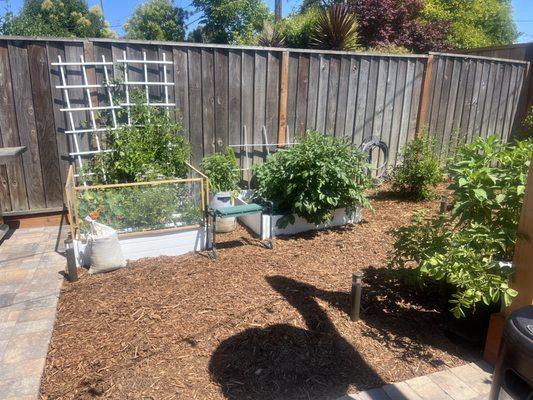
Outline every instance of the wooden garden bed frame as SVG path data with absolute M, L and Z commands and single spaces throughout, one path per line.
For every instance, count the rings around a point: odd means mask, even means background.
M 76 179 L 73 164 L 69 168 L 65 185 L 66 201 L 71 237 L 76 240 L 79 239 L 79 224 L 80 224 L 78 212 L 78 192 L 89 190 L 102 190 L 123 187 L 148 186 L 153 186 L 165 184 L 182 183 L 191 183 L 195 182 L 200 184 L 201 200 L 201 210 L 204 211 L 206 206 L 209 202 L 209 181 L 206 175 L 187 162 L 186 165 L 188 166 L 190 175 L 199 175 L 195 177 L 153 181 L 112 184 L 88 185 L 78 185 Z M 119 236 L 133 236 L 141 234 L 145 232 L 155 233 L 164 231 L 165 232 L 173 230 L 180 230 L 198 227 L 198 224 L 178 227 L 166 228 L 150 230 L 143 230 L 130 233 L 120 233 Z

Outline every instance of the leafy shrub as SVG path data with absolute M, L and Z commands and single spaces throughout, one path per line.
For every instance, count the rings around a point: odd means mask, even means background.
M 232 191 L 238 189 L 238 185 L 240 178 L 240 170 L 234 153 L 231 148 L 227 148 L 226 154 L 216 153 L 204 157 L 200 166 L 202 171 L 206 174 L 209 179 L 210 188 L 216 193 L 219 192 Z
M 130 186 L 114 188 L 82 190 L 78 192 L 78 216 L 82 220 L 88 215 L 102 223 L 122 232 L 159 229 L 168 227 L 189 225 L 201 222 L 200 197 L 199 188 L 193 184 L 175 183 L 177 184 L 169 184 Z
M 313 223 L 318 224 L 328 221 L 334 209 L 345 207 L 352 210 L 357 204 L 368 206 L 369 202 L 363 191 L 370 186 L 370 179 L 365 155 L 346 141 L 313 131 L 308 131 L 306 136 L 294 147 L 278 151 L 266 162 L 258 166 L 255 171 L 258 183 L 258 191 L 260 195 L 274 202 L 278 211 L 287 214 L 286 218 L 282 219 L 280 224 L 285 225 L 293 220 L 293 213 Z
M 352 13 L 347 5 L 343 3 L 335 3 L 321 10 L 316 26 L 311 37 L 311 41 L 314 46 L 319 48 L 326 49 L 349 51 L 353 51 L 358 48 L 357 21 L 355 14 Z
M 131 108 L 131 125 L 121 125 L 118 130 L 107 135 L 107 147 L 113 151 L 99 154 L 94 158 L 89 168 L 90 172 L 95 174 L 94 180 L 98 182 L 115 183 L 122 183 L 163 178 L 185 177 L 187 170 L 186 163 L 189 159 L 191 150 L 188 142 L 182 134 L 182 127 L 179 123 L 172 120 L 165 112 L 145 105 L 138 104 Z
M 348 3 L 357 17 L 359 28 L 359 41 L 363 46 L 368 48 L 394 45 L 404 47 L 415 52 L 440 51 L 445 50 L 450 47 L 446 41 L 450 27 L 450 22 L 442 20 L 422 20 L 424 9 L 424 1 L 418 0 L 349 0 Z
M 392 177 L 392 184 L 393 190 L 416 199 L 423 200 L 432 198 L 434 194 L 432 189 L 443 180 L 443 173 L 441 168 L 439 159 L 435 151 L 435 140 L 430 136 L 426 134 L 418 137 L 407 143 L 401 150 L 402 163 L 394 170 Z
M 454 190 L 454 207 L 451 214 L 461 224 L 478 223 L 490 228 L 494 234 L 503 237 L 502 256 L 511 259 L 517 236 L 517 229 L 528 173 L 530 161 L 533 155 L 533 141 L 529 140 L 506 144 L 502 143 L 497 137 L 491 136 L 485 139 L 477 138 L 472 143 L 459 149 L 456 157 L 457 161 L 448 169 L 452 182 L 450 188 Z
M 482 302 L 488 305 L 497 302 L 501 297 L 507 306 L 517 293 L 507 285 L 511 271 L 507 268 L 501 268 L 497 262 L 512 259 L 514 246 L 517 238 L 517 228 L 530 161 L 533 154 L 533 141 L 526 141 L 503 145 L 495 136 L 484 139 L 478 137 L 474 142 L 459 149 L 454 163 L 450 169 L 455 204 L 452 213 L 429 217 L 425 214 L 415 214 L 411 225 L 397 229 L 392 233 L 395 240 L 391 266 L 404 268 L 413 262 L 418 266 L 419 277 L 448 283 L 454 286 L 456 291 L 450 300 L 452 313 L 457 317 L 465 316 L 465 309 L 475 308 L 477 303 Z
M 525 139 L 528 138 L 533 138 L 533 106 L 531 107 L 530 107 L 524 119 L 521 124 L 521 128 L 519 132 L 521 138 Z
M 319 18 L 320 12 L 321 12 L 319 7 L 314 7 L 301 14 L 292 14 L 283 19 L 280 23 L 280 32 L 285 38 L 285 46 L 293 48 L 309 48 L 311 44 L 311 37 Z
M 266 20 L 263 25 L 263 29 L 258 36 L 257 40 L 259 46 L 268 47 L 283 47 L 285 44 L 285 38 L 280 30 L 279 26 L 273 24 Z

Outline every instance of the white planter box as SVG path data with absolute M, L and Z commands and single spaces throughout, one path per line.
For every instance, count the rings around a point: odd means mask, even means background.
M 202 226 L 188 229 L 172 229 L 138 233 L 132 234 L 119 234 L 119 240 L 125 260 L 135 260 L 146 257 L 169 256 L 175 256 L 195 251 L 201 251 L 205 249 L 205 228 Z M 83 241 L 75 240 L 73 243 L 78 265 L 88 266 L 87 258 L 84 253 L 86 245 Z
M 362 217 L 362 208 L 358 207 L 356 211 L 352 213 L 347 213 L 345 208 L 339 208 L 334 211 L 332 219 L 326 223 L 317 225 L 309 222 L 303 218 L 296 216 L 294 224 L 290 224 L 283 228 L 277 227 L 277 223 L 284 215 L 272 215 L 272 232 L 273 236 L 284 235 L 291 235 L 307 231 L 318 230 L 342 226 L 349 224 L 361 223 Z M 259 236 L 261 224 L 260 223 L 260 214 L 245 215 L 247 216 L 238 217 L 238 220 L 253 231 Z M 269 239 L 270 219 L 270 215 L 263 215 L 263 232 L 261 232 L 261 240 Z M 236 204 L 248 204 L 243 200 L 237 197 Z

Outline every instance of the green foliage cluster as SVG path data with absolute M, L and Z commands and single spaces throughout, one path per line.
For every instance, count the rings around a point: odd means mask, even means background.
M 89 172 L 93 173 L 95 182 L 118 183 L 125 183 L 166 178 L 184 177 L 188 171 L 185 163 L 189 160 L 191 150 L 190 145 L 182 133 L 182 127 L 180 123 L 176 122 L 164 111 L 141 104 L 137 104 L 131 108 L 131 125 L 122 124 L 117 131 L 111 132 L 107 135 L 107 147 L 113 151 L 99 154 L 92 161 Z
M 449 170 L 452 181 L 451 187 L 454 191 L 454 207 L 451 213 L 430 217 L 425 214 L 415 214 L 411 225 L 397 229 L 393 234 L 395 239 L 393 256 L 391 262 L 393 266 L 403 268 L 413 262 L 418 266 L 418 272 L 421 279 L 427 278 L 448 283 L 457 289 L 450 300 L 452 313 L 457 317 L 465 316 L 465 309 L 475 308 L 477 303 L 482 302 L 488 305 L 496 302 L 502 297 L 505 304 L 509 304 L 517 292 L 508 287 L 509 269 L 500 267 L 497 261 L 506 261 L 512 259 L 513 251 L 517 238 L 517 227 L 530 161 L 533 154 L 533 141 L 524 141 L 511 144 L 503 144 L 495 136 L 484 139 L 478 137 L 474 142 L 459 149 L 455 159 Z
M 214 153 L 203 158 L 200 167 L 204 174 L 208 177 L 211 190 L 216 193 L 221 192 L 233 191 L 238 189 L 238 185 L 240 178 L 240 170 L 234 153 L 232 149 L 228 147 L 226 154 L 220 153 Z
M 320 15 L 320 8 L 315 7 L 301 13 L 292 14 L 282 20 L 279 25 L 280 30 L 285 39 L 285 46 L 292 48 L 307 48 L 311 47 L 311 36 L 318 22 Z
M 452 48 L 470 48 L 511 44 L 517 39 L 518 34 L 512 13 L 512 5 L 510 0 L 426 0 L 422 18 L 428 21 L 451 21 L 451 31 L 446 40 Z
M 146 230 L 151 230 L 197 224 L 201 222 L 202 216 L 199 197 L 199 188 L 195 188 L 194 184 L 184 183 L 131 186 L 114 188 L 82 190 L 78 192 L 78 212 L 80 219 L 90 216 L 98 221 L 115 229 L 120 232 L 132 232 Z
M 300 143 L 290 148 L 278 151 L 265 162 L 257 167 L 255 171 L 258 183 L 258 192 L 260 196 L 272 201 L 279 212 L 286 214 L 286 218 L 281 220 L 281 226 L 293 221 L 294 213 L 312 223 L 319 224 L 329 220 L 334 209 L 345 207 L 350 210 L 358 205 L 369 206 L 369 202 L 364 192 L 371 184 L 366 156 L 347 141 L 313 131 L 308 131 L 306 136 L 302 138 Z
M 85 0 L 25 0 L 22 8 L 18 16 L 8 11 L 0 22 L 0 34 L 10 35 L 31 36 L 76 37 L 116 37 L 116 33 L 110 29 L 107 21 L 103 18 L 102 11 L 98 5 L 89 8 Z
M 127 37 L 131 39 L 170 41 L 183 41 L 185 36 L 185 20 L 187 16 L 187 12 L 183 9 L 175 5 L 173 0 L 150 0 L 136 7 L 132 15 L 124 26 Z
M 392 186 L 393 190 L 403 195 L 419 200 L 424 200 L 431 199 L 434 195 L 433 188 L 443 180 L 443 172 L 440 165 L 440 161 L 435 150 L 435 141 L 433 137 L 426 133 L 418 137 L 416 137 L 405 145 L 401 151 L 401 164 L 395 168 L 392 174 Z
M 524 119 L 521 124 L 521 128 L 519 132 L 520 137 L 525 139 L 526 138 L 533 138 L 533 106 L 531 107 L 530 107 Z
M 272 18 L 271 13 L 266 3 L 262 0 L 194 0 L 193 3 L 196 8 L 203 13 L 201 37 L 206 37 L 210 42 L 217 43 L 226 43 L 249 44 L 254 42 L 258 33 L 262 30 L 264 20 Z

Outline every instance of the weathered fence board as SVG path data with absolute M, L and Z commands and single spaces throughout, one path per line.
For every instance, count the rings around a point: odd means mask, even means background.
M 79 61 L 82 55 L 89 61 L 113 61 L 109 79 L 122 79 L 124 71 L 116 61 L 124 58 L 124 50 L 128 59 L 165 59 L 173 64 L 167 67 L 167 79 L 176 85 L 168 90 L 169 102 L 177 105 L 171 112 L 179 118 L 192 147 L 192 162 L 197 166 L 204 155 L 225 149 L 227 145 L 258 144 L 264 141 L 263 130 L 269 143 L 285 141 L 287 131 L 289 141 L 311 129 L 346 138 L 359 147 L 364 140 L 374 137 L 384 141 L 390 148 L 389 167 L 400 161 L 399 150 L 425 126 L 437 138 L 444 158 L 458 135 L 462 141 L 495 133 L 506 140 L 516 124 L 527 64 L 523 62 L 434 53 L 430 68 L 427 55 L 380 55 L 376 54 L 159 42 L 61 39 L 31 39 L 2 37 L 0 41 L 0 146 L 29 145 L 29 151 L 18 161 L 0 169 L 0 200 L 4 211 L 14 213 L 60 209 L 63 202 L 62 188 L 70 161 L 68 153 L 75 151 L 72 135 L 64 133 L 69 127 L 65 113 L 58 110 L 66 107 L 62 90 L 55 88 L 62 81 L 58 69 L 49 65 L 60 57 L 65 61 Z M 244 169 L 264 160 L 265 150 L 261 145 L 252 148 L 234 147 L 240 166 Z M 95 66 L 87 69 L 89 83 L 103 83 L 106 79 L 103 66 Z M 69 90 L 72 107 L 85 106 L 87 93 L 84 89 Z M 129 81 L 144 81 L 144 65 L 128 64 Z M 89 91 L 94 106 L 108 104 L 108 93 L 101 88 Z M 68 84 L 81 84 L 84 78 L 77 67 L 66 67 Z M 147 65 L 148 80 L 160 81 L 164 79 L 163 67 Z M 87 133 L 79 143 L 79 151 L 95 149 L 95 136 Z M 164 87 L 152 86 L 149 91 L 151 101 L 165 101 Z M 88 124 L 89 112 L 75 112 L 75 126 L 80 127 Z M 381 165 L 383 158 L 381 154 L 371 160 L 374 166 Z M 250 179 L 250 171 L 243 171 L 244 179 Z M 422 101 L 423 90 L 427 99 Z

